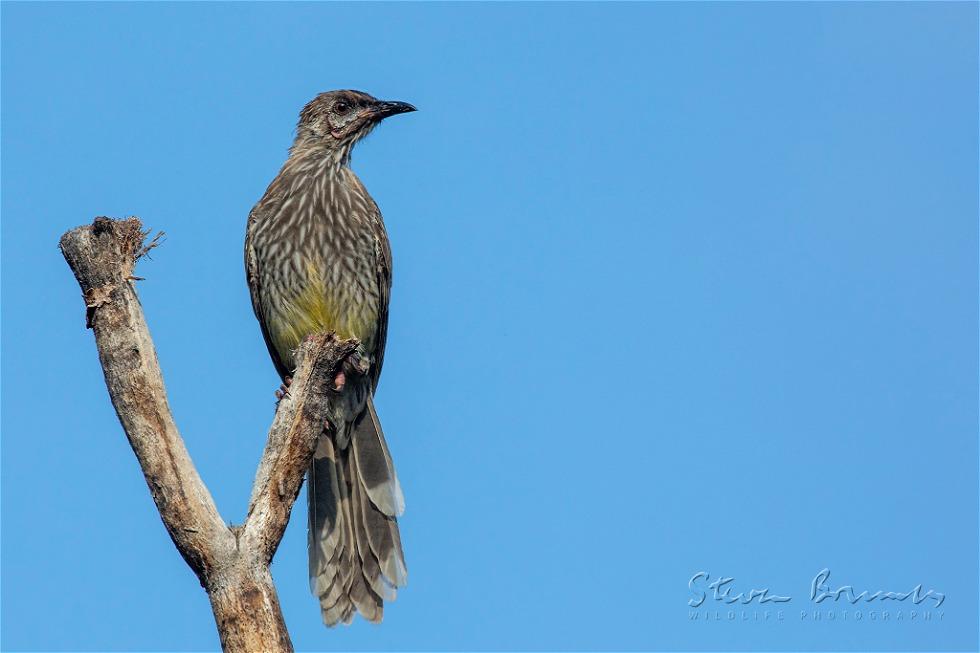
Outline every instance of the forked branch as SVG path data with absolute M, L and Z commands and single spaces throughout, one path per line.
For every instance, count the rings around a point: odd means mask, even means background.
M 268 566 L 280 542 L 319 436 L 324 432 L 334 396 L 332 382 L 344 361 L 356 349 L 357 341 L 340 341 L 331 334 L 317 334 L 304 341 L 297 352 L 297 367 L 289 394 L 278 408 L 256 476 L 246 522 L 242 527 L 228 527 L 192 462 L 171 414 L 156 353 L 134 286 L 134 263 L 158 242 L 143 245 L 147 235 L 137 217 L 118 220 L 100 217 L 91 224 L 64 233 L 59 245 L 82 290 L 86 308 L 86 325 L 92 328 L 111 401 L 144 474 L 149 490 L 170 537 L 209 595 L 224 651 L 292 651 Z

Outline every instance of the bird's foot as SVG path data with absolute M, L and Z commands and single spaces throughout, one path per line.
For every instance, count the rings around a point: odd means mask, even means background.
M 289 388 L 292 381 L 291 377 L 288 376 L 284 378 L 283 382 L 280 387 L 275 393 L 277 401 L 277 406 L 280 401 L 289 395 Z
M 370 369 L 370 359 L 364 351 L 362 347 L 358 346 L 357 350 L 351 353 L 343 363 L 340 369 L 334 379 L 334 392 L 341 392 L 346 384 L 348 373 L 352 374 L 356 377 L 366 375 Z

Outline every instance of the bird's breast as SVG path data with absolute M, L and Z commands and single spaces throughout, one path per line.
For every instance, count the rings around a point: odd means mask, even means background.
M 343 182 L 318 182 L 299 187 L 282 199 L 281 207 L 264 227 L 268 234 L 255 245 L 263 292 L 263 311 L 269 336 L 282 360 L 292 362 L 292 352 L 303 338 L 312 333 L 324 330 L 335 331 L 341 337 L 358 339 L 369 352 L 374 350 L 380 307 L 380 291 L 377 278 L 376 235 L 371 226 L 373 203 Z

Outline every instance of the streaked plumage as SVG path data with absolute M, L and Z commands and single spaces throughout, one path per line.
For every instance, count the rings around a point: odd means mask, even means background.
M 392 600 L 408 579 L 396 519 L 404 509 L 404 499 L 372 401 L 384 355 L 391 276 L 391 251 L 379 209 L 349 166 L 351 148 L 385 117 L 415 109 L 408 104 L 383 102 L 358 91 L 335 91 L 319 95 L 303 108 L 289 157 L 249 216 L 245 247 L 246 273 L 256 316 L 277 371 L 285 379 L 294 368 L 293 352 L 304 336 L 320 330 L 336 331 L 340 337 L 359 339 L 361 355 L 371 364 L 368 378 L 350 375 L 344 389 L 345 414 L 333 437 L 321 436 L 308 477 L 310 582 L 326 624 L 350 623 L 355 611 L 374 623 L 382 620 L 384 600 Z

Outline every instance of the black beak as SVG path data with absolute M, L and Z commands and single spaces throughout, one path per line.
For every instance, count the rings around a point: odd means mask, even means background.
M 377 119 L 381 120 L 390 116 L 403 113 L 412 112 L 418 110 L 412 105 L 404 102 L 392 101 L 380 101 L 373 106 L 373 113 Z

